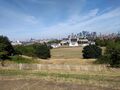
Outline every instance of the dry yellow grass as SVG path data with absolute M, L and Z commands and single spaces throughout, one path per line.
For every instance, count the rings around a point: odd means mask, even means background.
M 72 48 L 59 48 L 53 49 L 51 50 L 51 54 L 52 58 L 54 58 L 61 59 L 59 58 L 65 59 L 78 58 L 82 58 L 82 52 L 83 48 L 81 47 L 74 47 Z
M 66 48 L 60 48 L 52 49 L 51 52 L 51 59 L 47 60 L 45 60 L 39 59 L 39 63 L 44 64 L 70 64 L 68 65 L 72 64 L 74 65 L 85 64 L 94 64 L 92 63 L 96 60 L 94 59 L 88 59 L 90 60 L 86 59 L 83 59 L 82 54 L 83 47 L 70 47 L 72 48 L 68 47 Z
M 90 60 L 86 59 L 81 59 L 76 58 L 72 59 L 54 59 L 44 60 L 40 59 L 39 62 L 41 64 L 65 64 L 72 65 L 70 64 L 75 65 L 81 65 L 79 64 L 83 65 L 90 64 L 94 64 L 92 63 L 96 60 L 94 59 L 88 59 Z
M 69 64 L 67 65 L 73 64 L 71 65 L 76 65 L 83 64 L 81 65 L 90 64 L 94 64 L 92 63 L 96 60 L 94 59 L 83 59 L 82 54 L 82 52 L 83 48 L 81 47 L 74 47 L 72 48 L 68 47 L 66 48 L 61 48 L 51 49 L 51 58 L 46 60 L 36 58 L 26 57 L 28 56 L 23 56 L 23 57 L 31 59 L 37 60 L 37 63 L 42 64 Z
M 84 65 L 89 64 L 94 64 L 92 63 L 96 60 L 94 59 L 83 59 L 82 54 L 83 47 L 67 47 L 65 48 L 61 48 L 51 49 L 51 58 L 46 60 L 35 58 L 30 57 L 26 56 L 23 55 L 22 57 L 34 60 L 36 62 L 34 63 L 43 64 L 65 64 L 72 65 L 70 64 L 75 65 L 82 65 L 80 64 Z M 13 63 L 15 62 L 9 61 L 5 61 L 5 63 Z M 103 50 L 106 48 L 102 47 Z
M 116 69 L 112 68 L 111 69 L 107 69 L 100 71 L 92 71 L 86 70 L 88 71 L 80 70 L 78 72 L 73 69 L 69 71 L 63 70 L 62 71 L 49 69 L 50 70 L 41 71 L 43 70 L 38 71 L 38 70 L 16 70 L 9 70 L 1 69 L 0 72 L 1 83 L 0 90 L 8 90 L 8 88 L 12 88 L 10 89 L 12 90 L 16 89 L 13 87 L 21 87 L 22 84 L 24 84 L 28 83 L 27 89 L 26 87 L 24 87 L 20 90 L 27 90 L 29 87 L 29 90 L 34 90 L 32 89 L 38 90 L 41 88 L 38 86 L 41 86 L 42 90 L 80 90 L 78 89 L 85 90 L 120 90 L 120 69 Z M 61 48 L 53 49 L 51 50 L 52 56 L 52 58 L 47 60 L 44 60 L 30 57 L 24 56 L 23 57 L 36 60 L 38 64 L 63 64 L 63 66 L 65 66 L 64 64 L 69 65 L 78 66 L 76 65 L 82 66 L 82 65 L 87 67 L 88 65 L 94 66 L 95 65 L 92 65 L 95 60 L 96 59 L 82 59 L 82 47 L 77 47 L 75 48 Z M 3 80 L 4 77 L 6 80 L 6 76 L 11 79 L 11 75 L 14 79 L 14 82 L 13 80 L 9 81 Z M 60 81 L 61 84 L 61 82 L 63 83 L 62 86 L 58 87 L 53 88 L 54 86 L 58 86 Z M 15 77 L 22 78 L 23 80 L 24 81 L 19 80 L 19 81 L 15 79 Z M 38 81 L 34 81 L 34 79 L 35 77 L 35 80 L 42 79 L 44 79 L 44 82 Z M 34 87 L 30 87 L 36 84 L 33 83 L 37 83 L 38 84 Z M 27 81 L 25 81 L 27 77 L 30 79 Z M 82 85 L 86 85 L 83 87 L 82 89 Z M 20 83 L 18 84 L 16 86 L 16 83 Z M 48 81 L 50 81 L 50 85 L 49 83 Z M 99 67 L 97 64 L 96 66 Z M 94 69 L 93 67 L 91 68 Z M 68 84 L 71 83 L 73 84 Z M 78 88 L 73 88 L 76 87 Z M 103 47 L 102 49 L 104 49 Z M 73 66 L 72 68 L 74 68 Z M 33 81 L 32 79 L 33 77 Z M 95 68 L 96 70 L 96 67 Z M 39 82 L 41 83 L 38 83 Z M 76 86 L 77 85 L 79 86 Z M 9 86 L 11 87 L 8 87 Z M 43 89 L 44 88 L 46 89 Z
M 74 72 L 60 72 L 42 71 L 33 71 L 9 70 L 0 70 L 0 90 L 8 90 L 9 87 L 12 90 L 19 90 L 18 89 L 18 87 L 23 87 L 19 89 L 20 90 L 41 90 L 39 86 L 43 86 L 42 87 L 42 90 L 58 90 L 60 89 L 58 88 L 63 87 L 63 88 L 59 90 L 61 90 L 92 90 L 120 90 L 120 73 L 115 71 L 109 72 L 96 72 L 98 73 L 92 72 L 82 72 L 78 73 Z M 56 89 L 52 88 L 54 84 L 54 86 L 58 86 L 60 84 L 58 83 L 63 83 L 62 86 L 59 87 L 56 87 Z M 28 84 L 26 89 L 26 87 L 23 88 L 24 84 L 25 85 Z M 33 87 L 36 83 L 38 84 L 37 86 Z M 75 89 L 76 85 L 78 85 L 77 88 Z M 45 82 L 41 82 L 42 79 Z M 84 85 L 84 88 L 80 87 Z M 46 89 L 43 89 L 43 88 L 47 87 Z M 92 87 L 97 87 L 95 88 L 90 88 Z M 50 83 L 48 84 L 48 80 Z M 66 88 L 68 89 L 64 88 L 65 87 L 68 87 Z M 47 85 L 49 86 L 48 88 L 47 86 Z M 27 80 L 29 81 L 26 81 Z M 35 81 L 36 80 L 38 81 Z M 67 86 L 66 85 L 67 83 Z M 32 87 L 34 88 L 31 88 Z

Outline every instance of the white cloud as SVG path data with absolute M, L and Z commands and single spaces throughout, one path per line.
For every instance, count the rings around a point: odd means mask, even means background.
M 0 8 L 1 13 L 1 17 L 0 18 L 1 18 L 5 20 L 8 19 L 6 20 L 11 20 L 11 21 L 10 25 L 11 23 L 15 23 L 28 24 L 32 24 L 30 25 L 39 23 L 39 19 L 38 19 L 34 16 L 28 14 L 22 13 L 9 9 L 4 8 L 3 10 L 1 9 Z
M 98 8 L 96 9 L 94 9 L 90 11 L 89 15 L 92 16 L 96 16 L 99 10 Z
M 26 16 L 25 15 L 24 20 L 26 23 L 35 24 L 39 23 L 39 22 L 36 17 L 32 16 Z
M 76 15 L 75 17 L 75 15 L 71 18 L 69 18 L 66 22 L 60 23 L 56 25 L 54 25 L 50 27 L 44 28 L 45 31 L 42 32 L 47 35 L 49 32 L 49 36 L 55 35 L 55 33 L 57 33 L 61 35 L 66 33 L 79 32 L 82 30 L 94 31 L 101 32 L 115 31 L 120 28 L 120 26 L 115 27 L 115 25 L 120 25 L 120 8 L 117 8 L 113 10 L 107 12 L 107 11 L 100 15 L 97 15 L 99 11 L 99 9 L 96 9 L 90 10 L 90 12 L 83 16 Z M 94 18 L 91 18 L 92 17 Z
M 3 28 L 3 32 L 11 33 L 11 35 L 13 35 L 17 33 L 22 33 L 20 34 L 21 36 L 24 31 L 26 36 L 28 36 L 26 35 L 32 36 L 32 35 L 40 37 L 38 36 L 40 35 L 46 37 L 58 37 L 61 35 L 63 35 L 74 32 L 79 32 L 82 30 L 95 31 L 100 32 L 104 32 L 117 31 L 120 27 L 120 8 L 112 9 L 113 8 L 108 8 L 104 10 L 100 11 L 100 9 L 98 8 L 93 9 L 89 11 L 87 12 L 89 13 L 83 13 L 81 12 L 82 6 L 76 10 L 74 14 L 73 11 L 74 13 L 73 9 L 78 7 L 74 7 L 71 12 L 70 15 L 66 21 L 64 19 L 64 22 L 59 22 L 58 20 L 58 23 L 48 27 L 49 26 L 45 26 L 47 22 L 44 21 L 45 19 L 45 17 L 44 16 L 40 16 L 36 17 L 27 13 L 16 11 L 6 8 L 0 8 L 0 15 L 3 17 L 0 17 L 0 20 L 6 21 L 4 25 L 8 22 L 8 23 L 7 27 Z M 43 3 L 46 1 L 42 0 L 34 0 L 31 2 L 39 2 Z M 13 28 L 10 27 L 12 26 L 11 24 L 13 23 Z M 11 31 L 9 30 L 13 30 L 12 34 Z M 1 24 L 2 22 L 2 21 L 0 22 Z M 70 6 L 69 6 L 68 7 L 72 7 Z M 51 0 L 50 2 L 52 2 Z M 70 9 L 72 8 L 68 8 Z M 0 30 L 2 30 L 1 28 Z M 49 1 L 48 2 L 49 4 Z M 83 3 L 82 4 L 83 6 Z M 21 5 L 22 7 L 22 4 Z M 48 14 L 48 11 L 47 12 Z M 43 21 L 43 24 L 42 22 Z M 5 31 L 6 30 L 8 31 Z

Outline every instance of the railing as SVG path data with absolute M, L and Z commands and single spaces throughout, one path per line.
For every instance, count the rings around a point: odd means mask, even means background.
M 0 66 L 1 69 L 5 68 L 3 69 L 12 69 L 27 70 L 56 70 L 59 71 L 57 70 L 68 71 L 105 71 L 111 69 L 109 68 L 105 65 L 64 65 L 50 64 L 8 64 L 10 65 L 5 65 L 5 67 Z

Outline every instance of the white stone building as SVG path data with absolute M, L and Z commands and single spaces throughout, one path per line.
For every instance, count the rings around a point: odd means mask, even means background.
M 67 38 L 62 40 L 61 42 L 61 46 L 62 45 L 68 44 L 71 48 L 72 47 L 82 46 L 82 47 L 86 46 L 90 44 L 95 44 L 95 42 L 91 41 L 90 41 L 85 37 L 81 37 L 71 34 L 73 35 L 71 35 Z

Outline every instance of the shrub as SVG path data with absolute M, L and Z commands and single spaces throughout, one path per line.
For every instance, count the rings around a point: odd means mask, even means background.
M 48 44 L 52 44 L 57 43 L 57 44 L 61 42 L 61 40 L 54 39 L 56 40 L 51 40 L 48 42 L 46 43 Z
M 99 46 L 106 46 L 106 41 L 104 40 L 102 40 L 98 38 L 95 40 L 96 45 Z
M 22 46 L 24 45 L 16 45 L 18 46 L 14 46 L 16 54 L 18 55 L 22 55 L 33 56 L 31 57 L 35 56 L 34 51 L 34 46 L 32 45 Z
M 14 49 L 11 44 L 9 40 L 6 36 L 0 36 L 0 52 L 7 52 L 5 53 L 9 56 L 14 54 Z
M 4 66 L 4 60 L 8 59 L 10 57 L 8 56 L 14 55 L 14 49 L 11 44 L 9 40 L 6 36 L 0 36 L 0 60 L 2 60 L 1 63 L 2 66 Z
M 104 54 L 106 55 L 103 55 L 97 59 L 96 63 L 103 64 L 109 64 L 110 60 L 110 55 L 108 54 Z
M 22 55 L 20 54 L 30 56 L 34 57 L 38 57 L 42 59 L 46 59 L 51 57 L 50 52 L 50 47 L 45 44 L 37 44 L 36 42 L 36 44 L 24 46 L 16 46 L 14 47 L 17 54 L 20 55 Z
M 38 57 L 42 59 L 46 59 L 51 57 L 50 53 L 50 49 L 46 44 L 43 44 L 39 45 L 35 45 L 34 47 L 35 51 L 35 55 Z
M 102 53 L 102 49 L 95 45 L 88 45 L 90 46 L 86 46 L 84 47 L 82 53 L 83 51 L 83 57 L 86 58 L 96 58 L 100 57 Z
M 109 57 L 108 63 L 113 67 L 120 67 L 120 43 L 112 43 L 108 45 L 106 50 L 106 54 L 110 55 L 110 59 Z
M 98 60 L 98 63 L 108 64 L 112 67 L 120 67 L 120 43 L 110 42 L 112 43 L 110 43 L 107 45 L 105 54 L 101 56 Z
M 99 46 L 103 47 L 109 45 L 109 43 L 114 42 L 118 42 L 119 40 L 119 38 L 111 39 L 101 39 L 97 38 L 95 41 L 96 45 Z

